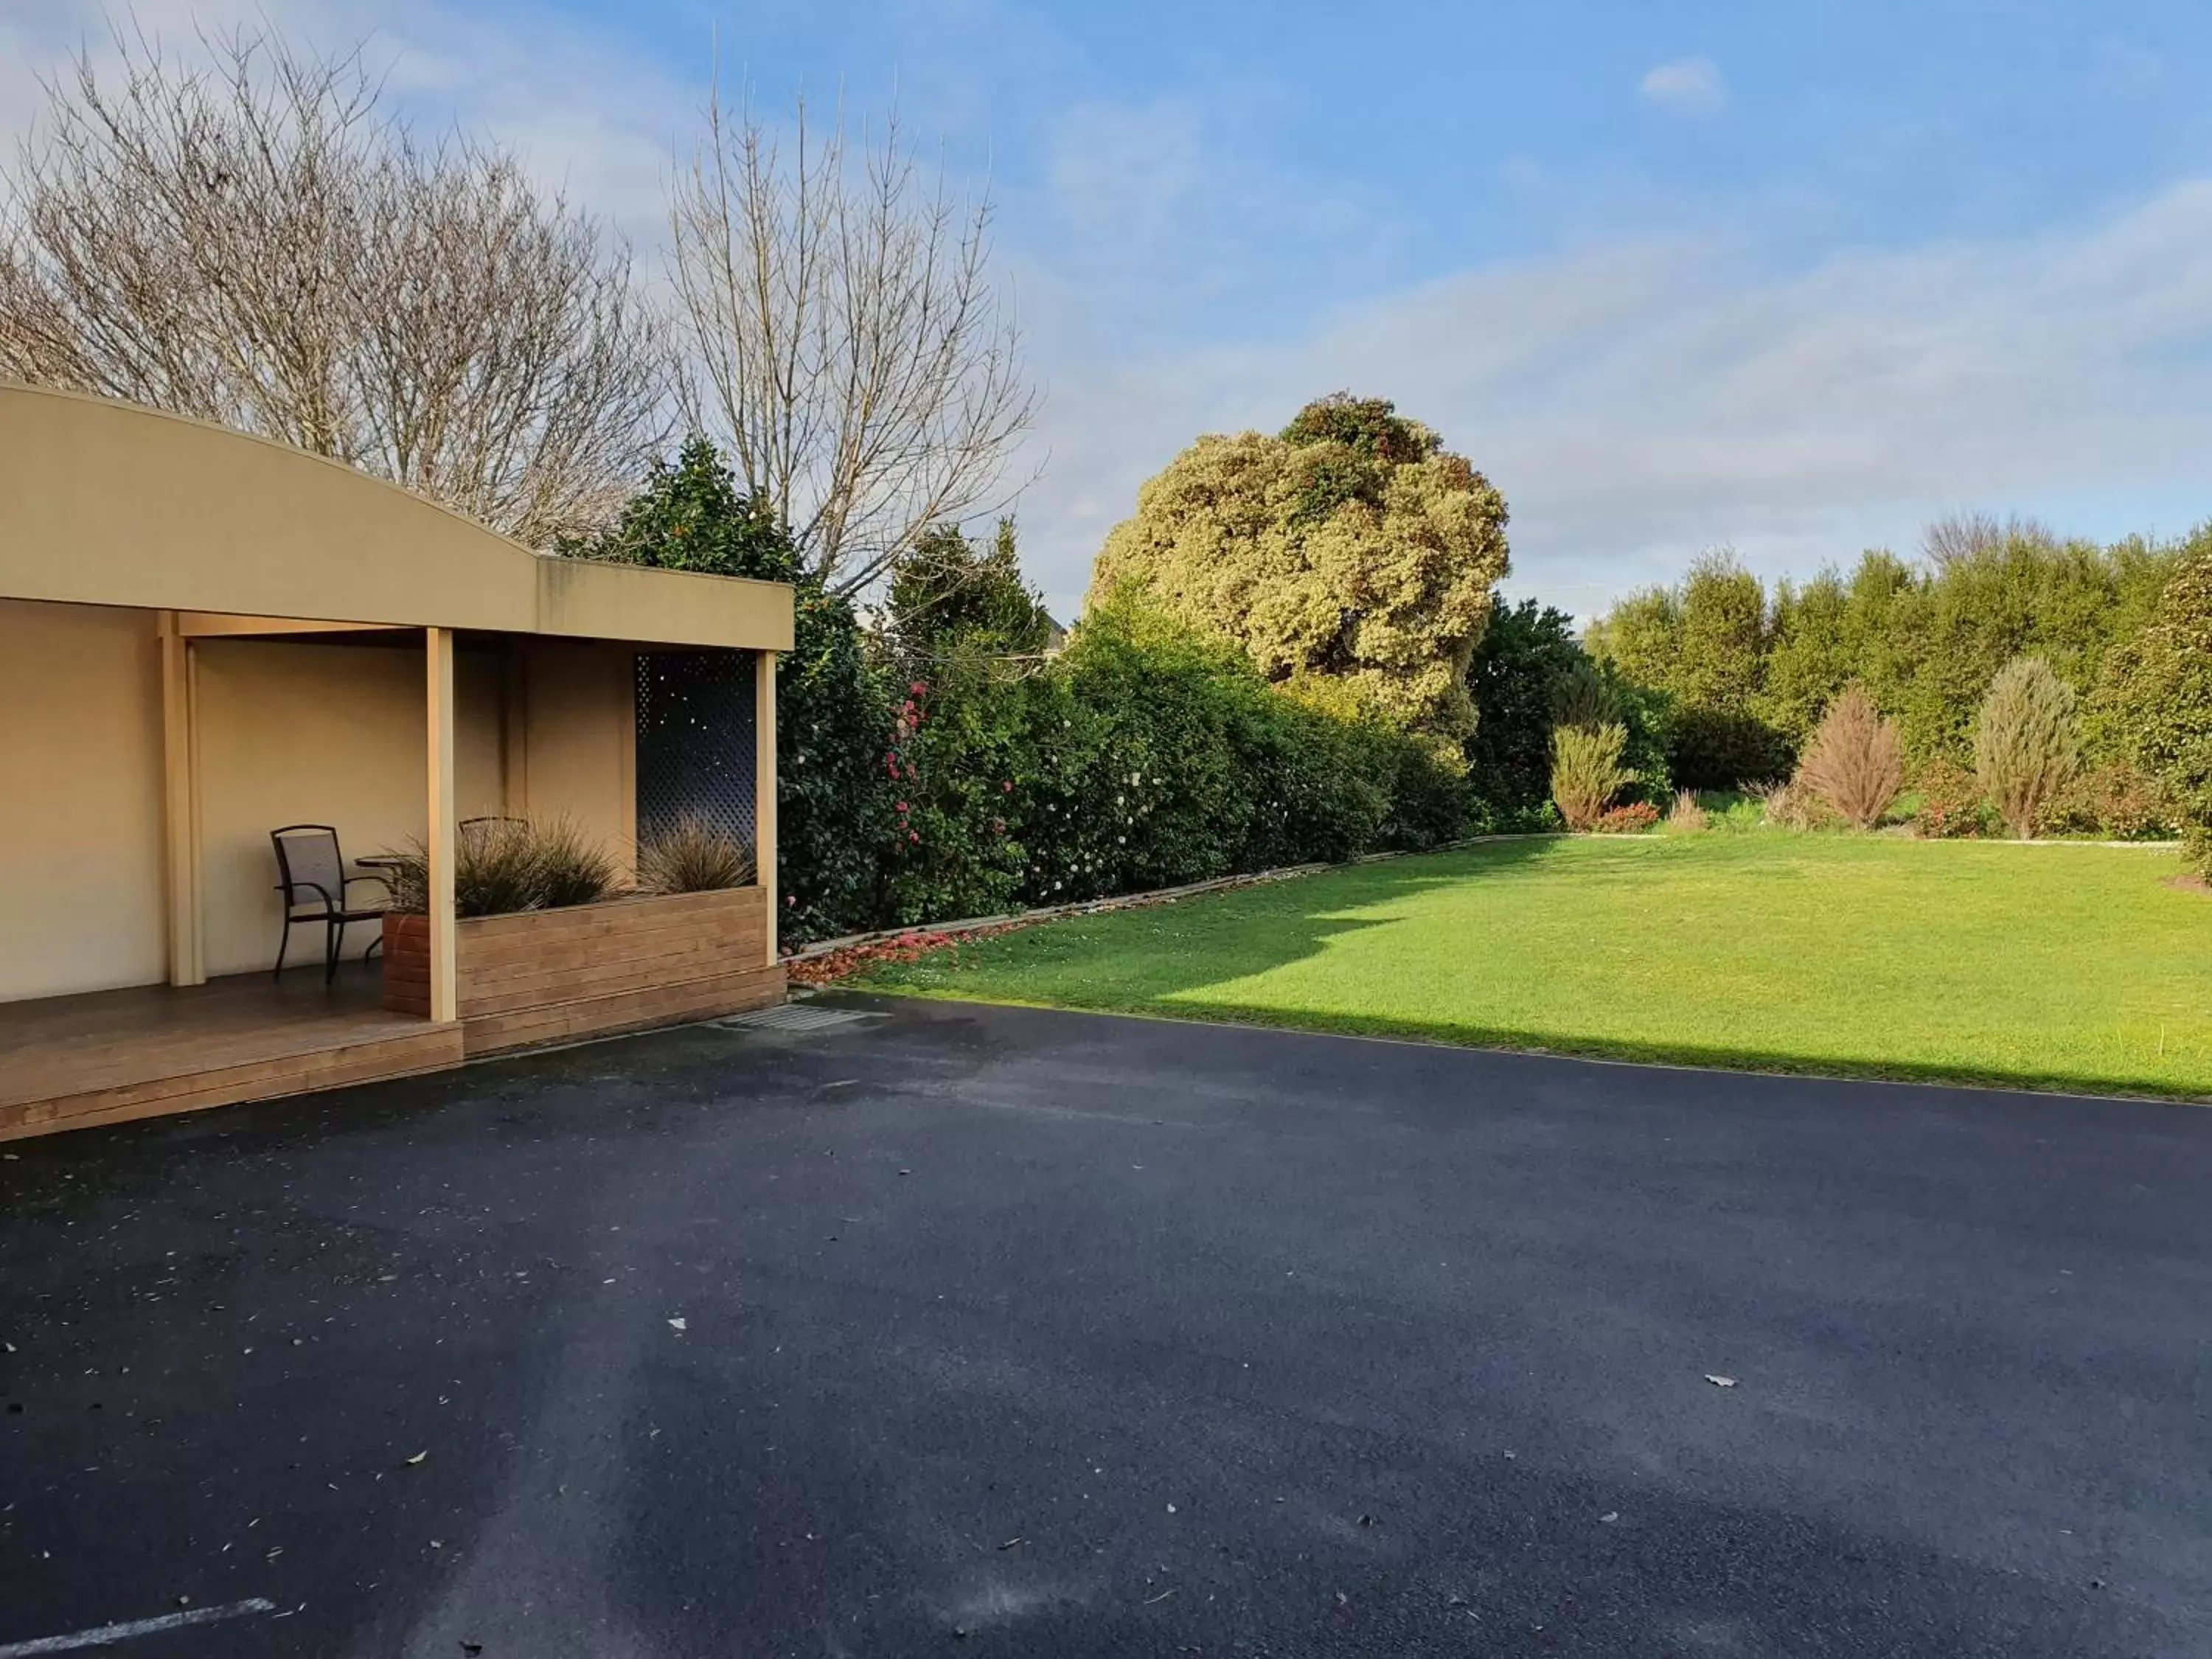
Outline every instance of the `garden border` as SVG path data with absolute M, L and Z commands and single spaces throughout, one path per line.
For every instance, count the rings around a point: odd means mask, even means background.
M 1397 850 L 1364 854 L 1343 862 L 1316 862 L 1233 874 L 1170 888 L 1150 890 L 1091 900 L 938 923 L 921 923 L 842 936 L 780 952 L 780 960 L 787 963 L 811 960 L 842 951 L 921 935 L 950 938 L 979 931 L 1173 902 L 1183 898 L 1262 883 L 1300 878 L 1328 871 L 1457 850 L 1482 844 L 1528 840 L 1571 838 L 1566 831 L 1535 831 L 1473 836 L 1419 850 Z
M 1234 874 L 1183 885 L 938 923 L 920 923 L 842 936 L 779 952 L 779 962 L 788 963 L 810 961 L 840 951 L 923 935 L 943 939 L 1069 917 L 1175 902 L 1185 897 L 1396 860 L 1450 852 L 1480 845 L 1520 841 L 1582 838 L 1569 830 L 1547 830 L 1469 836 L 1421 850 L 1395 850 L 1365 854 L 1339 863 L 1316 862 Z M 2094 847 L 2148 851 L 2179 851 L 2182 842 L 1966 836 L 1966 837 L 1891 836 L 1928 845 L 2000 845 L 2021 847 Z M 1621 836 L 1617 839 L 1660 838 L 1655 830 L 1645 836 Z

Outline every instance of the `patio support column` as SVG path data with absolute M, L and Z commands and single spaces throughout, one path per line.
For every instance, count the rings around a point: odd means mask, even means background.
M 193 649 L 174 611 L 161 611 L 158 627 L 162 715 L 164 804 L 163 825 L 168 981 L 174 986 L 191 986 L 204 983 L 201 842 Z
M 766 965 L 774 966 L 778 960 L 780 915 L 777 877 L 777 760 L 775 693 L 777 653 L 765 650 L 756 652 L 756 878 L 765 898 Z
M 427 675 L 428 740 L 427 908 L 429 951 L 429 1016 L 434 1021 L 451 1022 L 459 1018 L 456 975 L 454 689 L 453 635 L 450 629 L 434 627 L 425 629 Z

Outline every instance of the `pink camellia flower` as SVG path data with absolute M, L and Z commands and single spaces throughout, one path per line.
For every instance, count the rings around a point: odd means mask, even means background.
M 896 804 L 896 810 L 902 814 L 908 813 L 910 810 L 908 803 L 901 801 Z
M 920 839 L 918 832 L 910 830 L 908 837 L 910 842 L 918 844 Z
M 1002 793 L 1011 793 L 1013 786 L 1010 780 L 1002 783 Z
M 910 690 L 912 694 L 918 696 L 925 694 L 927 690 L 927 685 L 925 682 L 918 680 L 911 684 Z

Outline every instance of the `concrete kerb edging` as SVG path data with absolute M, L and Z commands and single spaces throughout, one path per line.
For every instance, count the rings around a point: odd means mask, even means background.
M 1318 862 L 1236 874 L 1177 886 L 988 916 L 877 930 L 817 942 L 782 953 L 785 963 L 808 960 L 848 949 L 922 934 L 948 938 L 992 928 L 1171 902 L 1182 898 L 1348 868 L 1496 842 L 1564 838 L 1564 831 L 1474 836 L 1442 844 L 1419 853 L 1399 851 L 1366 854 L 1343 863 Z

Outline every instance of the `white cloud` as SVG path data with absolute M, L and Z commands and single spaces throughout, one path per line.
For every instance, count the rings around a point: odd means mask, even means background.
M 1038 259 L 1080 283 L 1077 300 L 1094 325 L 1146 336 L 1212 328 L 1234 334 L 1262 325 L 1279 296 L 1314 288 L 1363 291 L 1395 240 L 1385 211 L 1341 180 L 1295 171 L 1273 161 L 1267 112 L 1229 94 L 1204 104 L 1170 97 L 1140 105 L 1093 100 L 1061 112 L 1041 132 L 1040 196 L 1023 204 Z
M 1730 541 L 1758 568 L 1803 572 L 1885 540 L 1905 548 L 1920 520 L 1946 507 L 2200 495 L 2197 513 L 2212 511 L 2199 463 L 2212 443 L 2212 181 L 2186 183 L 2096 222 L 2014 240 L 1839 253 L 1807 268 L 1770 269 L 1752 235 L 1721 231 L 1583 247 L 1548 258 L 1486 267 L 1366 301 L 1311 329 L 1263 344 L 1055 367 L 1056 395 L 1040 436 L 1053 446 L 1053 469 L 1024 503 L 1026 544 L 1050 592 L 1076 594 L 1103 531 L 1130 509 L 1137 484 L 1199 430 L 1279 426 L 1304 398 L 1340 386 L 1394 397 L 1488 471 L 1512 503 L 1516 585 L 1589 611 L 1620 589 L 1672 574 L 1698 548 Z
M 1721 71 L 1711 59 L 1693 56 L 1653 67 L 1640 82 L 1641 94 L 1647 101 L 1662 107 L 1695 112 L 1716 112 L 1727 105 L 1729 93 Z

